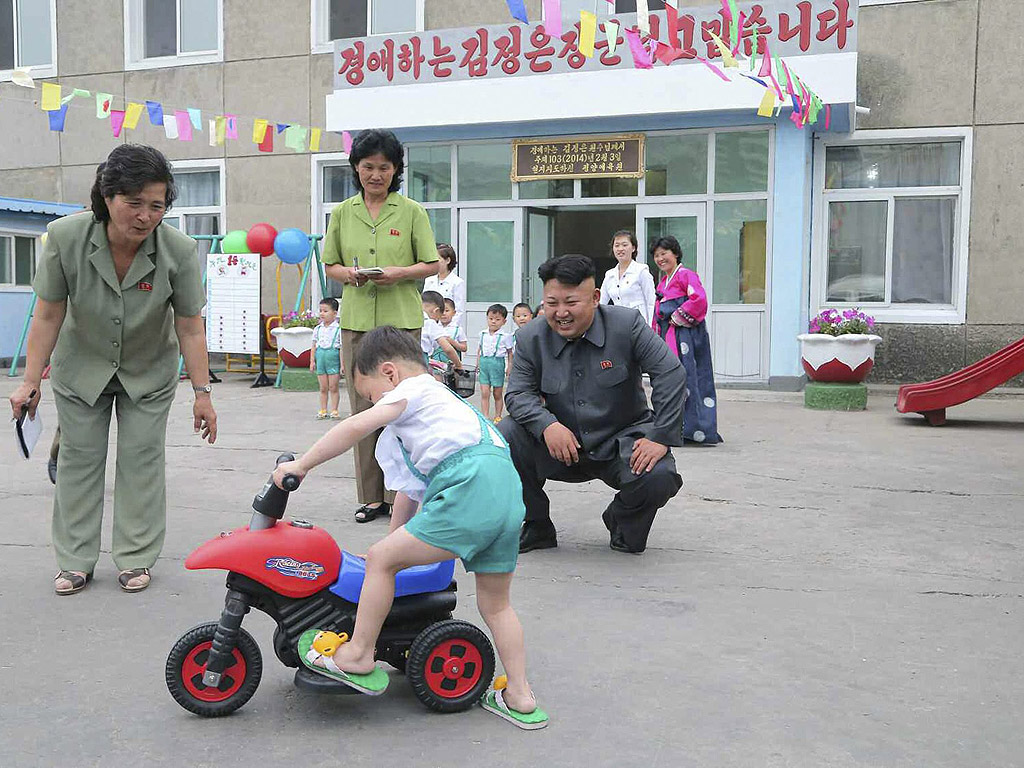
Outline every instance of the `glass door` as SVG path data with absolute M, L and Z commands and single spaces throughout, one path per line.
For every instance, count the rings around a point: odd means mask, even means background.
M 657 238 L 670 235 L 675 237 L 680 243 L 683 255 L 682 266 L 697 272 L 710 297 L 710 260 L 707 255 L 706 240 L 706 205 L 702 203 L 637 205 L 636 211 L 639 248 L 638 259 L 648 264 L 656 283 L 661 279 L 657 269 L 649 255 L 650 244 Z
M 488 306 L 497 303 L 503 304 L 508 311 L 508 324 L 512 326 L 512 307 L 519 302 L 523 293 L 523 211 L 519 208 L 474 208 L 459 210 L 459 274 L 465 279 L 467 291 L 466 331 L 469 343 L 469 354 L 476 356 L 480 333 L 486 328 L 486 311 Z
M 548 209 L 540 208 L 526 208 L 526 252 L 522 283 L 522 301 L 530 305 L 531 310 L 541 303 L 543 296 L 543 286 L 537 273 L 538 267 L 554 255 L 554 231 L 556 212 Z

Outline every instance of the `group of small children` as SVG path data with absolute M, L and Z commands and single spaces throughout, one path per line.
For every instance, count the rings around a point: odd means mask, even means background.
M 501 421 L 503 408 L 503 390 L 506 379 L 510 371 L 515 348 L 515 333 L 533 319 L 534 315 L 526 303 L 518 303 L 513 309 L 513 319 L 517 330 L 510 333 L 503 330 L 508 318 L 508 311 L 503 304 L 492 304 L 487 311 L 487 329 L 481 332 L 479 342 L 478 374 L 481 387 L 481 403 L 483 415 L 490 420 L 492 397 L 494 405 L 494 423 Z

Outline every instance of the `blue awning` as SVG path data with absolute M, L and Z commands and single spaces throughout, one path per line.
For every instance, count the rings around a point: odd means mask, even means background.
M 0 197 L 0 210 L 6 211 L 53 216 L 63 216 L 83 210 L 83 206 L 78 205 L 36 200 L 4 197 Z

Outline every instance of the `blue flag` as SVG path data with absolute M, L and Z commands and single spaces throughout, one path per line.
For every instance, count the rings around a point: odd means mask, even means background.
M 288 124 L 284 124 L 278 123 L 277 125 L 276 123 L 276 128 L 277 134 L 280 134 L 286 130 L 289 126 Z
M 64 128 L 67 111 L 69 104 L 63 104 L 60 109 L 49 111 L 47 112 L 49 119 L 49 126 L 51 131 L 63 132 Z
M 147 101 L 146 104 L 151 124 L 155 126 L 162 126 L 164 123 L 164 115 L 162 106 L 159 102 Z
M 528 23 L 527 13 L 524 4 L 524 0 L 506 0 L 511 15 L 516 19 L 524 23 Z

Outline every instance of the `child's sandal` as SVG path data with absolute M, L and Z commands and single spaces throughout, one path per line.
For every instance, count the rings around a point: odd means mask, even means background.
M 323 410 L 325 411 L 319 411 L 316 416 L 316 420 L 324 420 L 328 419 L 328 415 L 327 411 Z
M 340 415 L 338 410 L 334 410 L 330 412 L 330 417 L 328 417 L 332 420 L 340 420 Z

